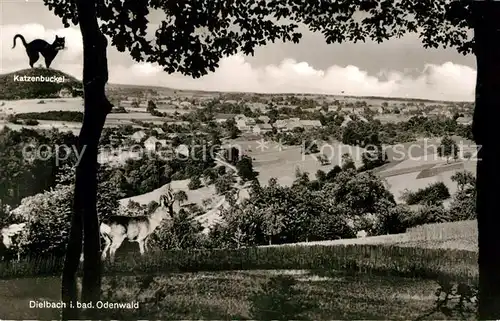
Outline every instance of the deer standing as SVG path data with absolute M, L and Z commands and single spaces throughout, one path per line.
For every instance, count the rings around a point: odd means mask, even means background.
M 148 249 L 147 242 L 148 238 L 161 223 L 165 218 L 172 219 L 174 214 L 173 211 L 174 198 L 170 185 L 166 194 L 160 197 L 160 207 L 149 215 L 139 216 L 134 217 L 128 216 L 112 216 L 105 220 L 100 225 L 100 232 L 105 241 L 105 246 L 102 255 L 102 260 L 106 260 L 108 249 L 111 262 L 114 262 L 115 253 L 125 239 L 139 243 L 140 254 L 143 255 Z

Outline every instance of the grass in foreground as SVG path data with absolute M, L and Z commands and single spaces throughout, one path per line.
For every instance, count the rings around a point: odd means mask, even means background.
M 257 270 L 251 271 L 175 273 L 152 277 L 144 276 L 128 276 L 106 277 L 104 281 L 104 297 L 111 302 L 141 301 L 139 310 L 101 310 L 104 319 L 269 319 L 359 319 L 383 320 L 392 319 L 416 319 L 424 315 L 433 308 L 435 291 L 437 283 L 429 280 L 413 279 L 390 276 L 381 276 L 349 274 L 339 272 L 319 273 L 301 270 Z M 59 300 L 59 278 L 50 277 L 4 280 L 0 280 L 0 301 L 9 303 L 0 307 L 0 319 L 53 319 L 58 317 L 58 311 L 50 309 L 29 309 L 29 300 Z M 279 283 L 269 288 L 269 281 L 274 275 L 287 275 L 293 279 L 284 282 L 296 282 L 291 288 Z M 444 315 L 436 313 L 425 318 L 430 320 L 447 319 Z M 146 289 L 138 295 L 140 288 Z M 106 290 L 111 287 L 109 295 Z M 465 316 L 467 320 L 473 316 Z
M 377 274 L 435 279 L 439 276 L 447 276 L 460 281 L 475 282 L 478 275 L 477 254 L 467 251 L 415 248 L 380 245 L 362 245 L 328 246 L 317 245 L 309 246 L 260 247 L 252 248 L 208 250 L 178 250 L 151 252 L 144 256 L 130 256 L 117 260 L 117 265 L 104 264 L 104 275 L 162 274 L 172 272 L 189 272 L 242 270 L 311 269 L 336 270 Z M 6 278 L 61 275 L 62 269 L 62 259 L 44 257 L 39 259 L 0 264 L 0 278 Z

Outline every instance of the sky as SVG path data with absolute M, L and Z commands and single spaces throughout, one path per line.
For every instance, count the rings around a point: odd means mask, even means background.
M 240 54 L 224 58 L 215 72 L 199 79 L 164 72 L 160 66 L 134 62 L 128 53 L 121 53 L 112 47 L 108 49 L 109 83 L 164 86 L 180 89 L 274 93 L 312 93 L 366 96 L 402 97 L 459 101 L 473 101 L 476 76 L 476 65 L 474 56 L 464 56 L 451 49 L 424 49 L 416 34 L 397 39 L 393 39 L 380 44 L 370 42 L 356 44 L 348 43 L 326 45 L 322 35 L 303 30 L 303 38 L 299 44 L 289 44 L 277 43 L 258 48 L 252 58 Z M 82 71 L 82 48 L 81 35 L 78 27 L 64 28 L 60 20 L 47 9 L 40 0 L 0 0 L 0 74 L 29 68 L 28 59 L 21 42 L 12 50 L 12 39 L 15 34 L 20 33 L 29 41 L 39 38 L 52 42 L 56 34 L 65 37 L 67 48 L 57 56 L 51 66 L 81 79 Z M 150 15 L 150 26 L 152 31 L 160 20 L 154 15 Z M 43 63 L 42 57 L 37 64 Z

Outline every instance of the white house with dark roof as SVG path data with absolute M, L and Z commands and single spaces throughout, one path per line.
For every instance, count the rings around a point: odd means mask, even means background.
M 244 117 L 238 117 L 238 119 L 236 119 L 236 125 L 240 131 L 248 131 L 252 130 L 252 128 L 256 123 L 254 119 L 253 118 L 242 116 Z
M 153 128 L 154 132 L 155 130 L 157 134 L 161 135 L 165 134 L 164 130 L 163 129 L 159 127 L 157 127 Z
M 287 123 L 286 129 L 287 131 L 291 131 L 295 129 L 296 128 L 304 128 L 299 119 L 298 121 L 289 119 Z
M 318 120 L 301 120 L 300 123 L 304 129 L 321 128 L 322 126 L 321 122 Z
M 142 130 L 141 130 L 139 131 L 138 131 L 131 135 L 131 139 L 132 139 L 137 142 L 139 142 L 144 138 L 146 137 L 146 133 Z
M 236 117 L 236 114 L 216 114 L 215 113 L 214 118 L 217 123 L 223 123 L 230 119 L 232 119 Z
M 67 98 L 72 97 L 72 93 L 70 89 L 66 88 L 62 88 L 59 92 L 59 94 L 58 92 L 59 97 L 63 98 Z
M 264 124 L 257 124 L 253 126 L 253 133 L 257 134 L 261 134 L 272 131 L 273 127 L 270 124 L 266 123 Z
M 145 149 L 151 152 L 155 152 L 162 147 L 164 147 L 167 145 L 167 141 L 165 140 L 160 140 L 153 136 L 150 136 L 144 143 Z
M 270 118 L 268 116 L 264 115 L 260 116 L 257 118 L 265 124 L 271 123 L 270 122 Z

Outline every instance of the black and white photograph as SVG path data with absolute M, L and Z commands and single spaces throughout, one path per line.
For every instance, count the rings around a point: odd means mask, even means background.
M 0 320 L 500 320 L 500 239 L 495 218 L 498 214 L 500 71 L 500 1 L 443 0 L 0 0 L 0 303 Z

